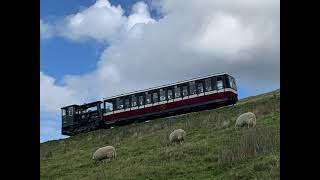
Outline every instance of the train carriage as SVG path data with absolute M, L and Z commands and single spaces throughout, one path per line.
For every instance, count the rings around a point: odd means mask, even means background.
M 89 104 L 79 105 L 73 105 L 62 108 L 62 135 L 74 135 L 78 133 L 85 132 L 100 128 L 104 128 L 119 124 L 125 124 L 137 121 L 141 121 L 180 114 L 188 112 L 214 108 L 220 106 L 234 104 L 238 101 L 237 88 L 235 78 L 226 73 L 221 73 L 219 74 L 211 75 L 178 82 L 148 89 L 106 98 L 101 101 L 97 101 Z

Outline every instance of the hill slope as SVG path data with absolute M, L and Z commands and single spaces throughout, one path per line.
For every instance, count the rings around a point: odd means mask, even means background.
M 261 95 L 242 99 L 234 107 L 228 106 L 217 109 L 193 113 L 171 118 L 162 118 L 143 123 L 109 129 L 105 129 L 79 135 L 66 139 L 40 143 L 40 173 L 41 179 L 182 179 L 280 179 L 280 90 Z M 93 163 L 92 154 L 96 149 L 106 145 L 113 145 L 117 151 L 117 158 L 109 163 Z M 251 111 L 257 114 L 257 126 L 249 129 L 244 128 L 238 129 L 234 128 L 235 121 L 238 115 L 246 111 Z M 187 131 L 187 140 L 181 145 L 169 145 L 168 138 L 169 133 L 176 128 L 181 128 Z M 222 127 L 223 121 L 231 120 L 230 127 Z

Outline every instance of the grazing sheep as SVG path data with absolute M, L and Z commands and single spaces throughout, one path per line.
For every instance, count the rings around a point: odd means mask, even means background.
M 184 130 L 180 129 L 177 129 L 175 130 L 171 133 L 169 137 L 170 143 L 175 143 L 177 142 L 181 144 L 184 140 L 186 136 L 186 132 Z
M 100 161 L 98 160 L 108 159 L 108 161 L 112 158 L 116 158 L 116 152 L 114 147 L 112 146 L 107 146 L 97 149 L 93 155 L 93 160 Z
M 247 112 L 247 113 L 242 114 L 237 118 L 235 126 L 238 127 L 240 127 L 247 126 L 247 128 L 252 127 L 256 125 L 256 118 L 255 114 L 251 112 Z

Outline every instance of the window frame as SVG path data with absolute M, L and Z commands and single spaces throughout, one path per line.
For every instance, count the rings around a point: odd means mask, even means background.
M 117 98 L 116 99 L 116 110 L 123 110 L 124 108 L 124 98 L 123 97 L 119 97 Z M 121 104 L 122 104 L 122 108 L 119 108 Z
M 183 84 L 181 88 L 182 90 L 182 97 L 188 97 L 189 96 L 189 92 L 188 83 L 184 84 Z M 186 90 L 186 93 L 188 94 L 184 95 L 184 90 Z M 184 89 L 184 88 L 185 88 L 186 89 Z
M 203 80 L 199 80 L 196 84 L 196 90 L 197 94 L 200 94 L 205 92 L 204 85 L 204 84 Z M 200 86 L 202 90 L 202 92 L 198 91 L 201 90 L 199 88 Z M 201 86 L 200 85 L 201 83 Z
M 109 101 L 104 101 L 104 104 L 105 112 L 110 112 L 114 111 L 114 103 L 113 98 L 112 100 L 108 102 Z
M 188 93 L 189 97 L 191 95 L 196 95 L 197 93 L 197 82 L 195 81 L 190 81 L 189 83 L 188 81 L 189 91 L 189 95 Z
M 67 113 L 66 109 L 62 109 L 61 114 L 63 115 L 61 116 L 66 116 L 67 114 Z
M 229 75 L 228 74 L 228 78 L 230 87 L 231 88 L 235 90 L 237 90 L 237 86 L 235 80 L 235 78 Z
M 205 86 L 204 84 L 205 88 L 205 92 L 209 92 L 213 90 L 213 88 L 212 83 L 213 85 L 212 81 L 213 82 L 212 78 L 206 78 L 204 81 Z M 207 87 L 208 84 L 209 83 L 210 90 L 207 89 L 208 85 Z
M 150 104 L 152 104 L 152 93 L 148 91 L 149 92 L 145 92 L 145 105 Z M 148 98 L 150 100 L 148 103 Z M 150 98 L 147 97 L 150 96 Z
M 160 98 L 159 102 L 167 101 L 166 92 L 166 88 L 163 88 L 159 89 L 159 98 Z
M 142 94 L 138 94 L 137 103 L 138 101 L 138 107 L 146 105 L 145 104 L 144 95 Z M 141 103 L 140 99 L 142 96 L 142 103 Z
M 124 97 L 124 109 L 132 108 L 131 107 L 130 97 Z M 129 101 L 127 101 L 127 100 L 128 100 Z M 128 105 L 127 103 L 128 102 Z
M 170 88 L 168 88 L 167 91 L 167 100 L 171 100 L 174 99 L 174 92 L 172 87 Z M 169 98 L 169 92 L 171 92 L 171 98 Z
M 216 84 L 217 90 L 221 90 L 224 89 L 224 82 L 222 77 L 217 77 L 216 82 Z M 219 82 L 221 82 L 221 86 L 222 85 L 220 89 L 219 86 Z M 221 78 L 221 80 L 218 79 Z
M 137 99 L 136 94 L 134 94 L 130 96 L 131 104 L 130 103 L 131 108 L 138 107 L 138 97 Z M 134 98 L 135 100 L 136 101 L 133 100 Z M 135 105 L 132 104 L 135 103 Z
M 160 102 L 159 101 L 159 94 L 157 90 L 156 90 L 152 92 L 152 104 Z M 154 101 L 155 99 L 154 95 L 156 94 L 157 95 L 156 100 L 158 101 Z
M 68 108 L 68 114 L 69 116 L 73 116 L 73 107 L 72 106 Z
M 175 85 L 173 89 L 174 94 L 174 98 L 179 98 L 181 98 L 182 97 L 181 88 L 179 85 Z M 177 97 L 177 96 L 176 92 L 180 93 L 179 94 L 179 96 Z M 177 91 L 177 90 L 178 90 L 178 91 Z

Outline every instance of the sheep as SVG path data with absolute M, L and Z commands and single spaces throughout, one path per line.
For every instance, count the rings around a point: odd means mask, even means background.
M 93 155 L 92 159 L 98 161 L 105 159 L 109 160 L 108 161 L 112 158 L 116 158 L 116 152 L 114 147 L 112 146 L 107 146 L 97 149 Z
M 186 132 L 184 130 L 180 129 L 177 129 L 175 130 L 171 133 L 169 137 L 170 143 L 175 143 L 177 142 L 181 144 L 182 142 L 183 141 L 184 141 L 186 136 Z
M 255 114 L 251 112 L 247 112 L 247 113 L 242 114 L 237 118 L 236 122 L 235 127 L 240 127 L 247 126 L 247 128 L 252 127 L 256 125 L 256 118 Z

